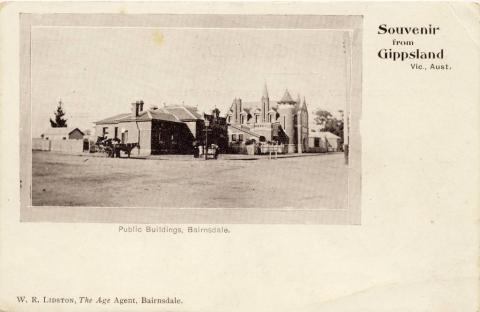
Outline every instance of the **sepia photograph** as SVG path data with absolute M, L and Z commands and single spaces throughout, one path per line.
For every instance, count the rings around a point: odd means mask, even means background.
M 338 1 L 126 1 L 11 1 L 0 4 L 0 171 L 3 178 L 0 189 L 0 311 L 53 311 L 304 312 L 362 312 L 477 311 L 480 303 L 478 278 L 480 150 L 479 114 L 480 58 L 479 2 L 401 1 L 348 2 Z
M 24 15 L 21 35 L 23 115 L 22 152 L 25 178 L 22 182 L 24 216 L 53 208 L 66 214 L 76 208 L 127 208 L 133 215 L 135 209 L 144 208 L 170 211 L 169 222 L 182 222 L 174 216 L 206 214 L 202 221 L 216 222 L 209 214 L 226 214 L 221 222 L 291 223 L 359 223 L 360 198 L 360 135 L 358 126 L 361 108 L 361 16 L 319 16 L 127 15 Z M 94 215 L 98 210 L 84 209 L 81 213 Z

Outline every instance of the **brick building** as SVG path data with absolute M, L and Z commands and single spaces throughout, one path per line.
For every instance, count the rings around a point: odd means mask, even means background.
M 166 106 L 159 108 L 154 106 L 148 109 L 144 109 L 144 101 L 138 101 L 131 104 L 131 112 L 117 115 L 95 122 L 95 130 L 97 137 L 110 138 L 115 138 L 121 141 L 121 143 L 138 143 L 138 148 L 133 149 L 132 154 L 145 155 L 164 154 L 168 153 L 181 154 L 188 154 L 192 152 L 192 148 L 194 140 L 203 141 L 205 122 L 195 107 L 182 106 L 178 105 L 172 106 Z

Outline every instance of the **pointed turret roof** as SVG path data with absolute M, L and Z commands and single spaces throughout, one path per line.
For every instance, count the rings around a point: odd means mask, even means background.
M 279 102 L 280 103 L 295 103 L 292 98 L 289 92 L 288 93 L 288 89 L 286 89 L 284 94 L 282 98 Z

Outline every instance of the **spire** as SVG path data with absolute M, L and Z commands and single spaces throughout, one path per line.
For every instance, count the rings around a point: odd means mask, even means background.
M 296 105 L 295 105 L 297 110 L 300 109 L 301 101 L 300 95 L 301 94 L 297 93 Z
M 264 98 L 268 98 L 269 97 L 268 94 L 267 85 L 265 80 L 264 86 L 263 95 Z
M 307 106 L 305 98 L 305 97 L 304 95 L 303 100 L 302 109 L 307 110 Z

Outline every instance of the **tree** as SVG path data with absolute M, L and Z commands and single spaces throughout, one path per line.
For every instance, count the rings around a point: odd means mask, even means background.
M 332 114 L 329 112 L 325 110 L 320 109 L 316 111 L 315 112 L 315 121 L 317 125 L 324 126 L 326 125 L 327 121 L 331 119 L 332 118 Z
M 325 110 L 318 109 L 315 113 L 315 120 L 316 124 L 322 126 L 320 131 L 325 132 L 330 132 L 340 137 L 340 143 L 343 144 L 343 132 L 344 124 L 343 117 L 340 117 L 340 119 L 335 118 L 331 113 Z M 343 116 L 343 111 L 339 111 L 340 116 Z
M 59 101 L 56 111 L 54 113 L 55 117 L 55 121 L 50 118 L 51 127 L 55 127 L 53 128 L 60 127 L 67 127 L 67 121 L 64 117 L 65 113 L 63 110 L 62 105 L 63 104 L 62 101 Z

